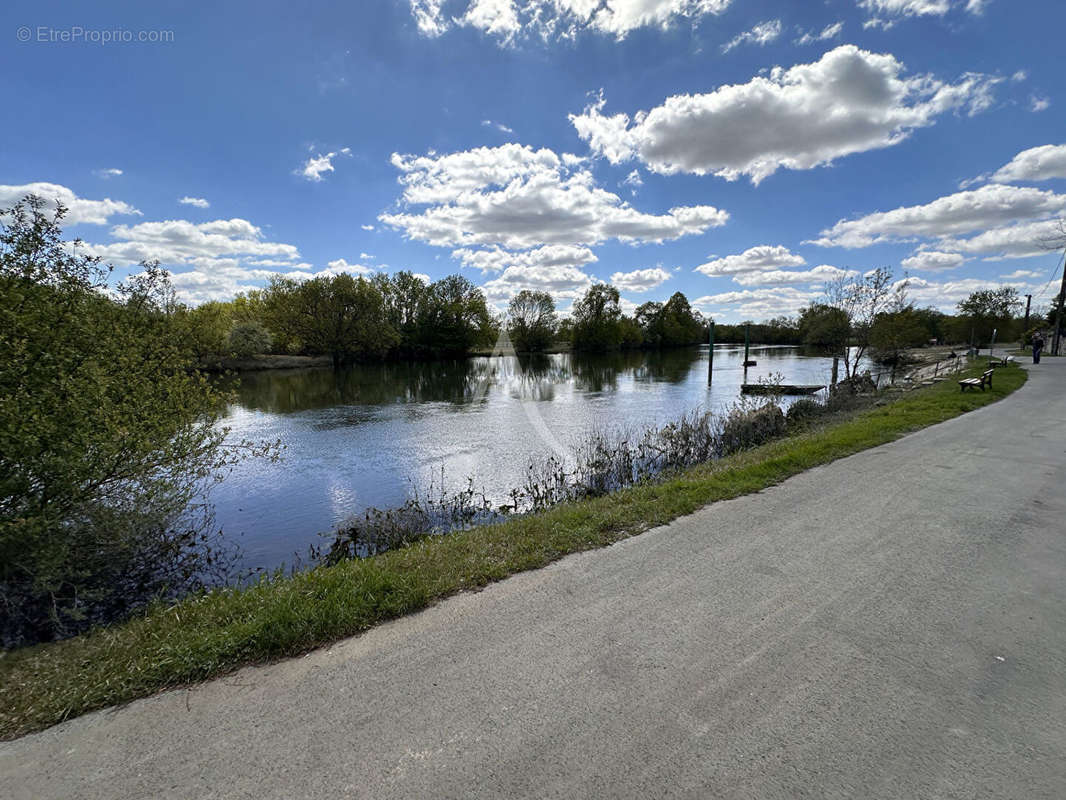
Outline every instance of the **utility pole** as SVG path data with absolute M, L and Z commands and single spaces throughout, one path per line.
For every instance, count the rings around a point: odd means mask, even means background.
M 1062 278 L 1056 311 L 1054 333 L 1052 347 L 1052 355 L 1059 355 L 1062 327 L 1064 299 L 1066 299 L 1066 264 L 1064 264 L 1063 276 Z
M 1032 297 L 1031 293 L 1026 295 L 1027 300 L 1026 304 L 1026 308 L 1023 325 L 1023 335 L 1029 330 L 1030 310 Z

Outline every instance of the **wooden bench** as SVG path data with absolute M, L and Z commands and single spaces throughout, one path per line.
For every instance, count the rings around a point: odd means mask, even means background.
M 968 389 L 980 388 L 983 393 L 986 385 L 991 387 L 993 370 L 989 369 L 982 374 L 980 378 L 975 377 L 971 378 L 963 379 L 959 381 L 960 391 L 964 391 Z
M 1008 355 L 998 359 L 990 359 L 990 367 L 1003 367 L 1013 365 L 1015 361 L 1014 357 Z

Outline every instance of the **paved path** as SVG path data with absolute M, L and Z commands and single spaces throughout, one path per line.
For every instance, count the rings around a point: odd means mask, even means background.
M 1064 798 L 1066 786 L 1066 359 L 1047 359 L 1018 394 L 1000 403 L 893 443 L 806 473 L 760 494 L 725 502 L 605 550 L 583 554 L 445 603 L 315 654 L 89 716 L 0 747 L 0 796 L 7 798 L 603 797 L 852 798 Z

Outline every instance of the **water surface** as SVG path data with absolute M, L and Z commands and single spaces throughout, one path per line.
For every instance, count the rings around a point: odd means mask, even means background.
M 569 448 L 583 432 L 599 427 L 660 425 L 699 407 L 718 412 L 736 402 L 744 378 L 742 346 L 716 346 L 712 387 L 707 388 L 708 347 L 662 351 L 584 355 L 559 354 L 535 358 L 481 357 L 439 362 L 358 365 L 335 372 L 330 369 L 274 370 L 241 375 L 237 402 L 229 407 L 223 422 L 236 438 L 280 440 L 285 448 L 280 462 L 250 461 L 239 466 L 211 492 L 218 525 L 243 548 L 243 566 L 273 568 L 306 556 L 308 546 L 364 508 L 401 506 L 414 490 L 442 484 L 456 489 L 470 478 L 495 502 L 504 502 L 509 488 L 523 484 L 529 460 Z M 747 370 L 747 383 L 777 372 L 785 383 L 827 384 L 832 359 L 807 355 L 793 347 L 753 347 L 750 354 L 759 364 Z

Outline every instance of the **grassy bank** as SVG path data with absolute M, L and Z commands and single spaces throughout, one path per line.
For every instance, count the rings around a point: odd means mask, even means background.
M 0 657 L 0 737 L 9 739 L 92 710 L 219 675 L 248 664 L 299 654 L 319 645 L 361 632 L 384 620 L 414 611 L 457 592 L 477 588 L 520 571 L 541 567 L 569 553 L 605 546 L 696 510 L 709 503 L 764 489 L 796 473 L 896 438 L 995 401 L 1023 385 L 1026 375 L 1019 367 L 997 370 L 991 391 L 960 393 L 954 380 L 912 392 L 891 404 L 868 410 L 848 419 L 687 471 L 660 483 L 638 486 L 603 497 L 562 505 L 537 515 L 427 540 L 365 560 L 347 562 L 246 588 L 224 590 L 153 611 L 132 621 L 67 641 L 15 651 Z

